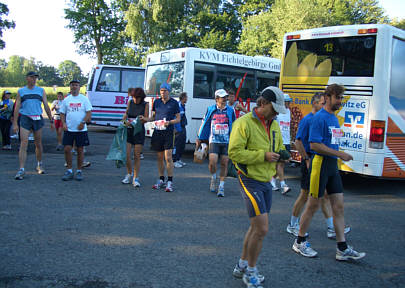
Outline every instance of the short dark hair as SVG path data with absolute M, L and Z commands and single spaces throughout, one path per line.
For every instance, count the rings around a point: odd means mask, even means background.
M 143 89 L 139 87 L 135 88 L 134 87 L 133 93 L 134 94 L 130 95 L 136 98 L 141 98 L 142 102 L 145 99 L 146 95 Z
M 129 88 L 128 89 L 128 94 L 130 94 L 136 89 L 132 87 L 131 87 Z
M 58 93 L 57 91 L 57 95 L 62 95 L 63 97 L 63 92 L 59 91 Z
M 334 83 L 326 87 L 324 94 L 326 96 L 330 96 L 334 95 L 337 96 L 342 94 L 346 91 L 345 90 L 344 86 Z
M 187 98 L 187 93 L 186 92 L 182 92 L 181 94 L 180 92 L 179 99 L 179 100 L 183 100 L 186 96 Z
M 226 89 L 226 90 L 229 96 L 229 94 L 234 94 L 235 96 L 235 90 L 232 88 L 228 88 L 230 89 Z
M 313 103 L 315 102 L 319 102 L 322 97 L 324 96 L 324 92 L 317 92 L 312 96 L 311 101 L 311 105 L 315 104 Z
M 262 96 L 259 96 L 256 100 L 256 106 L 259 107 L 262 105 L 263 105 L 271 103 L 271 102 Z

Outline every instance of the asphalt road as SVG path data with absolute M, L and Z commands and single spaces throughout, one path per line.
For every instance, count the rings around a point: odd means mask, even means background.
M 0 151 L 0 288 L 35 288 L 39 287 L 82 288 L 239 287 L 245 287 L 241 280 L 232 278 L 232 270 L 240 255 L 243 238 L 249 223 L 236 179 L 227 179 L 225 186 L 226 198 L 218 198 L 209 191 L 208 164 L 192 164 L 192 145 L 188 147 L 184 160 L 188 165 L 175 170 L 173 194 L 150 189 L 157 178 L 156 158 L 147 141 L 144 151 L 146 157 L 141 163 L 141 188 L 136 190 L 130 185 L 120 184 L 126 169 L 117 169 L 112 162 L 104 160 L 115 131 L 110 128 L 90 127 L 90 144 L 85 158 L 93 163 L 84 172 L 84 181 L 61 182 L 64 171 L 63 153 L 55 150 L 56 137 L 48 128 L 44 128 L 44 165 L 47 171 L 46 175 L 36 175 L 35 170 L 34 144 L 30 143 L 26 167 L 27 177 L 22 181 L 13 180 L 18 167 L 17 145 L 14 139 L 12 151 Z M 285 231 L 294 201 L 299 192 L 299 168 L 287 168 L 287 182 L 293 189 L 286 197 L 274 192 L 270 221 L 270 231 L 264 242 L 258 266 L 267 279 L 263 287 L 405 287 L 405 182 L 369 179 L 356 176 L 344 177 L 346 222 L 353 228 L 348 235 L 348 241 L 356 250 L 368 252 L 366 258 L 356 263 L 342 263 L 335 260 L 335 242 L 327 239 L 323 215 L 318 211 L 310 227 L 310 242 L 320 255 L 312 260 L 292 252 L 293 237 Z

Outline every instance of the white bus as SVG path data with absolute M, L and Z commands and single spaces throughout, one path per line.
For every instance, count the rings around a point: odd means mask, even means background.
M 284 38 L 284 49 L 280 82 L 280 88 L 293 98 L 292 116 L 293 140 L 299 120 L 311 110 L 310 99 L 313 94 L 324 90 L 327 85 L 336 83 L 344 86 L 346 90 L 341 108 L 337 115 L 345 136 L 340 142 L 340 149 L 349 153 L 354 157 L 353 161 L 345 162 L 340 162 L 340 170 L 371 176 L 390 178 L 405 178 L 405 31 L 386 25 L 369 24 L 318 28 L 287 33 Z
M 119 122 L 122 118 L 127 106 L 128 96 L 128 88 L 144 87 L 145 68 L 140 67 L 107 65 L 106 65 L 95 65 L 91 72 L 87 86 L 87 91 L 86 93 L 93 107 L 91 123 L 96 125 L 113 126 L 119 126 Z
M 258 92 L 270 85 L 278 86 L 281 61 L 277 59 L 260 56 L 253 57 L 223 52 L 212 49 L 186 48 L 180 48 L 154 53 L 147 56 L 145 87 L 145 91 L 151 104 L 159 94 L 160 85 L 165 82 L 169 83 L 172 87 L 171 96 L 178 97 L 181 92 L 186 92 L 188 96 L 188 101 L 186 105 L 186 114 L 188 122 L 187 129 L 187 142 L 194 143 L 203 117 L 208 106 L 215 104 L 214 93 L 217 89 L 232 89 L 239 92 L 240 103 L 250 110 L 256 99 Z M 151 136 L 153 124 L 147 123 L 146 128 L 146 134 Z

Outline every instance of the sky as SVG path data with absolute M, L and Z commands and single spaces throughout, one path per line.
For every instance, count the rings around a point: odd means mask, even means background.
M 69 1 L 63 0 L 0 0 L 3 3 L 7 5 L 10 11 L 7 18 L 15 21 L 16 25 L 15 29 L 4 30 L 2 39 L 6 42 L 6 48 L 0 51 L 0 59 L 8 60 L 10 56 L 15 55 L 22 56 L 26 58 L 33 57 L 37 61 L 56 67 L 65 60 L 71 60 L 77 63 L 82 70 L 85 76 L 97 62 L 97 59 L 92 59 L 87 55 L 80 56 L 76 51 L 77 47 L 74 42 L 73 31 L 64 27 L 69 23 L 64 18 L 64 9 Z M 405 19 L 405 0 L 379 0 L 380 5 L 384 8 L 387 14 L 391 19 L 396 18 Z

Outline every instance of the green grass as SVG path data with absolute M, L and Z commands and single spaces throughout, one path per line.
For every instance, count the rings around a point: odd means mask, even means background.
M 41 87 L 45 89 L 45 94 L 46 92 L 48 102 L 51 103 L 55 100 L 57 99 L 57 92 L 61 92 L 65 95 L 70 91 L 70 87 L 58 87 L 54 89 L 53 87 Z M 17 92 L 20 87 L 0 87 L 0 93 L 2 94 L 4 90 L 6 90 L 10 91 L 12 95 L 11 98 L 14 99 L 16 98 Z M 81 94 L 85 95 L 86 91 L 86 86 L 82 86 L 80 90 Z

